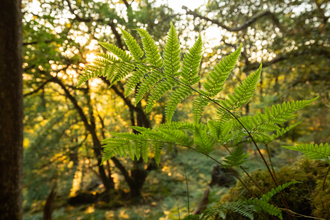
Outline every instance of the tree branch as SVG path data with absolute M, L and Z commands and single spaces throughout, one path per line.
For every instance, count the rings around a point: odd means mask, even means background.
M 261 12 L 252 17 L 244 23 L 241 25 L 237 27 L 233 27 L 233 28 L 227 26 L 214 19 L 211 19 L 207 17 L 201 15 L 196 12 L 189 9 L 185 6 L 182 6 L 182 10 L 183 8 L 186 12 L 186 14 L 192 15 L 196 18 L 197 17 L 204 20 L 209 21 L 213 24 L 215 24 L 224 29 L 231 32 L 236 32 L 245 29 L 254 23 L 259 19 L 263 17 L 271 15 L 273 17 L 271 17 L 274 22 L 280 29 L 282 28 L 278 20 L 275 15 L 268 10 Z
M 74 20 L 82 22 L 105 22 L 105 20 L 101 18 L 96 19 L 90 18 L 92 17 L 84 18 L 83 18 L 76 14 L 74 10 L 71 5 L 71 2 L 68 0 L 65 1 L 68 3 L 69 11 L 75 16 Z M 116 24 L 111 21 L 107 22 L 107 24 L 108 25 L 109 25 L 112 31 L 116 38 L 119 48 L 123 49 L 123 45 L 120 34 L 119 33 L 116 28 Z
M 23 95 L 23 97 L 26 97 L 33 94 L 38 92 L 39 90 L 43 89 L 46 84 L 50 82 L 54 82 L 54 79 L 52 78 L 45 81 L 45 82 L 41 84 L 38 88 L 30 92 Z

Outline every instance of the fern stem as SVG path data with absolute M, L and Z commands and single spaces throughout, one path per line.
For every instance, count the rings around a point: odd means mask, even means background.
M 328 169 L 326 174 L 324 178 L 322 186 L 323 186 L 323 190 L 324 192 L 325 188 L 326 179 L 328 175 L 330 170 L 330 166 L 329 165 L 329 169 Z
M 265 193 L 260 187 L 249 174 L 242 166 L 239 166 L 244 172 L 248 177 L 250 180 L 251 178 L 251 180 L 264 195 Z
M 185 176 L 186 180 L 187 196 L 188 208 L 188 216 L 190 216 L 190 210 L 189 195 L 188 180 L 187 178 L 186 171 L 184 164 L 182 164 L 184 169 Z M 189 218 L 190 220 L 190 217 Z
M 251 133 L 236 116 L 229 110 L 224 107 L 219 103 L 213 99 L 201 93 L 197 90 L 186 84 L 182 82 L 178 79 L 172 76 L 168 76 L 175 80 L 182 85 L 187 87 L 196 92 L 200 95 L 204 97 L 214 103 L 221 108 L 227 112 L 233 117 L 235 118 L 235 119 L 242 127 L 248 134 L 248 135 L 251 139 L 257 149 L 258 152 L 262 159 L 276 186 L 277 188 L 278 184 L 265 158 L 261 152 L 259 147 L 258 146 Z M 284 206 L 288 209 L 289 209 L 289 207 L 283 195 L 282 191 L 280 191 L 281 200 Z M 159 71 L 163 72 L 162 70 L 154 66 L 151 67 L 154 68 L 158 70 Z M 289 216 L 290 220 L 293 220 L 292 214 L 289 214 Z
M 261 152 L 260 149 L 257 144 L 252 135 L 248 130 L 236 116 L 231 111 L 227 109 L 217 102 L 211 98 L 208 97 L 204 95 L 197 90 L 182 82 L 174 77 L 171 77 L 176 80 L 181 84 L 191 89 L 196 92 L 200 95 L 203 96 L 223 109 L 236 119 L 243 128 L 246 131 L 253 142 L 258 151 L 258 152 L 267 168 L 267 169 L 270 174 L 274 182 L 277 188 L 278 184 L 274 175 L 270 169 L 270 168 L 265 158 Z M 288 209 L 289 209 L 289 207 L 286 201 L 282 192 L 281 190 L 280 193 L 280 194 L 283 205 Z M 293 220 L 292 214 L 289 214 L 290 220 Z
M 276 181 L 265 158 L 262 154 L 259 147 L 258 146 L 252 135 L 248 130 L 236 116 L 229 110 L 224 107 L 213 99 L 208 97 L 201 93 L 197 90 L 193 88 L 188 85 L 187 85 L 174 77 L 172 77 L 173 79 L 177 81 L 181 84 L 191 89 L 196 92 L 200 95 L 204 97 L 217 105 L 223 109 L 227 112 L 232 116 L 236 119 L 235 120 L 239 122 L 239 123 L 248 134 L 249 138 L 250 137 L 258 151 L 262 159 L 266 166 L 268 171 L 271 175 L 271 176 L 275 184 L 276 182 Z M 277 183 L 276 186 L 278 186 Z
M 247 190 L 254 198 L 257 198 L 252 192 L 244 183 L 235 171 L 231 168 L 229 168 L 230 172 L 234 175 L 232 176 L 235 176 Z M 221 166 L 223 166 L 223 164 L 219 161 L 214 158 L 208 154 L 206 153 L 200 152 L 191 147 L 187 146 L 184 146 L 199 153 L 203 154 L 211 159 L 217 163 Z
M 238 167 L 242 170 L 243 170 L 243 171 L 254 184 L 264 195 L 265 193 L 261 188 L 254 180 L 245 169 L 241 166 Z M 229 153 L 230 155 L 231 153 L 231 151 L 224 145 L 223 145 L 227 150 Z
M 268 144 L 264 145 L 266 146 L 268 156 L 272 170 L 276 181 L 277 181 L 277 184 L 279 184 L 277 179 L 273 164 L 271 158 L 270 152 L 269 149 Z

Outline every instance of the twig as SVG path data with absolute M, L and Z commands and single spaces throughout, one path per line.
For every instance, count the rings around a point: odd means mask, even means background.
M 329 165 L 329 169 L 328 169 L 326 174 L 324 178 L 322 186 L 323 186 L 323 190 L 324 192 L 325 188 L 326 179 L 328 175 L 330 170 L 330 166 Z

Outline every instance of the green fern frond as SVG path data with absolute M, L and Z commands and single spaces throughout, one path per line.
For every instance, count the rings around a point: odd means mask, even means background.
M 138 29 L 139 34 L 142 38 L 143 45 L 145 50 L 148 62 L 160 70 L 163 66 L 163 61 L 158 50 L 158 48 L 154 41 L 147 31 L 146 31 L 142 29 Z M 137 93 L 135 99 L 135 105 L 140 102 L 144 95 L 156 85 L 163 77 L 161 73 L 159 71 L 155 69 L 148 75 L 146 77 L 142 82 L 137 91 Z
M 160 99 L 166 92 L 171 90 L 173 86 L 179 85 L 177 81 L 171 78 L 164 78 L 158 82 L 149 95 L 146 107 L 146 113 L 149 113 L 153 107 L 156 103 L 156 101 Z
M 141 156 L 147 164 L 149 152 L 153 153 L 156 161 L 159 165 L 161 154 L 161 148 L 162 144 L 158 142 L 150 140 L 146 136 L 142 134 L 126 133 L 113 133 L 113 138 L 104 139 L 102 142 L 104 150 L 104 154 L 102 159 L 102 163 L 107 160 L 116 155 L 123 156 L 127 157 L 128 155 L 134 161 L 135 157 L 139 160 Z
M 138 61 L 143 57 L 144 53 L 137 42 L 136 41 L 130 34 L 121 28 L 120 29 L 121 31 L 126 44 L 127 45 L 129 50 L 132 54 L 135 60 Z
M 198 39 L 193 46 L 185 56 L 184 56 L 182 69 L 181 72 L 181 77 L 182 75 L 181 81 L 186 85 L 192 86 L 193 85 L 200 81 L 200 76 L 196 75 L 198 74 L 198 69 L 201 61 L 202 55 L 202 40 L 200 34 Z
M 172 23 L 171 22 L 171 27 L 167 37 L 167 41 L 164 50 L 164 73 L 165 77 L 158 81 L 153 90 L 152 90 L 147 102 L 146 113 L 150 112 L 156 101 L 160 99 L 167 91 L 171 90 L 174 86 L 178 85 L 178 82 L 168 76 L 174 77 L 179 76 L 178 71 L 180 68 L 180 47 L 177 34 Z
M 281 146 L 283 147 L 292 150 L 302 152 L 304 155 L 305 156 L 310 159 L 325 159 L 330 160 L 330 145 L 327 143 L 323 144 L 322 142 L 320 145 L 316 144 L 300 144 L 293 146 Z
M 205 107 L 209 104 L 210 100 L 209 101 L 206 97 L 199 95 L 198 97 L 194 99 L 193 105 L 193 109 L 194 121 L 197 125 L 198 124 L 203 112 Z
M 118 64 L 113 64 L 109 66 L 92 65 L 87 65 L 87 66 L 78 79 L 77 88 L 81 86 L 82 84 L 90 79 L 96 78 L 97 77 L 106 76 L 108 80 L 110 78 L 111 78 L 118 69 L 119 68 Z
M 265 107 L 265 114 L 257 114 L 253 116 L 246 116 L 239 119 L 244 126 L 253 134 L 263 132 L 270 132 L 275 130 L 279 130 L 281 128 L 277 124 L 283 123 L 290 119 L 291 119 L 295 116 L 293 113 L 298 110 L 310 104 L 319 97 L 309 100 L 294 101 L 290 103 L 283 103 L 282 106 L 278 104 L 277 106 L 273 105 L 271 109 Z M 234 129 L 240 130 L 242 128 L 239 122 L 235 121 L 234 124 Z
M 98 56 L 106 60 L 110 63 L 115 63 L 119 61 L 116 57 L 111 55 L 112 54 L 98 53 L 95 55 Z M 98 58 L 95 59 L 98 60 Z
M 254 209 L 252 205 L 247 204 L 246 202 L 242 200 L 237 200 L 239 201 L 227 203 L 225 204 L 225 208 L 231 210 L 235 212 L 252 220 L 254 219 L 253 213 Z
M 81 75 L 80 75 L 78 79 L 77 88 L 81 86 L 82 84 L 90 79 L 92 79 L 96 77 L 104 75 L 103 74 L 103 72 L 99 71 L 91 72 L 87 70 L 84 70 Z
M 194 143 L 197 145 L 196 150 L 202 153 L 208 154 L 209 153 L 213 150 L 213 146 L 215 142 L 215 139 L 211 136 L 208 133 L 208 127 L 203 124 L 198 124 L 195 126 L 194 133 Z
M 221 219 L 225 219 L 226 217 L 226 209 L 222 206 L 218 206 L 220 207 L 213 208 L 209 208 L 207 209 L 199 216 L 200 220 L 212 220 L 210 219 L 214 220 L 215 216 L 219 216 Z
M 141 101 L 143 97 L 149 90 L 153 88 L 155 84 L 161 80 L 162 78 L 161 74 L 157 71 L 153 71 L 148 74 L 142 82 L 137 91 L 135 98 L 135 105 Z
M 185 130 L 194 131 L 195 127 L 195 124 L 187 122 L 171 122 L 173 123 L 168 123 L 157 125 L 156 129 L 160 128 L 160 129 L 177 130 Z
M 285 128 L 280 129 L 275 132 L 277 133 L 275 133 L 270 136 L 269 137 L 268 135 L 269 139 L 265 141 L 263 141 L 267 144 L 273 141 L 277 138 L 283 135 L 289 131 L 290 130 L 297 126 L 297 125 L 301 123 L 299 122 L 297 123 L 296 123 L 292 125 Z
M 119 58 L 124 61 L 128 61 L 126 62 L 132 61 L 132 57 L 124 51 L 118 47 L 112 44 L 104 42 L 99 42 L 99 44 L 108 50 Z
M 247 204 L 246 201 L 240 200 L 233 202 L 226 202 L 215 208 L 205 210 L 203 214 L 199 218 L 202 220 L 214 219 L 215 216 L 218 216 L 222 218 L 222 219 L 226 219 L 226 214 L 228 210 L 230 210 L 248 218 L 251 220 L 254 220 L 253 211 L 254 213 L 254 206 L 252 205 Z
M 260 213 L 262 211 L 270 214 L 271 215 L 275 216 L 283 220 L 282 213 L 280 209 L 269 203 L 263 200 L 255 199 L 246 200 L 248 205 L 253 205 L 256 211 L 256 212 Z
M 224 162 L 223 166 L 225 167 L 229 167 L 228 168 L 235 166 L 239 166 L 246 162 L 246 158 L 248 157 L 248 153 L 245 153 L 244 148 L 243 150 L 243 145 L 235 147 L 234 151 L 222 161 Z
M 118 66 L 114 64 L 115 65 L 112 65 L 108 67 L 105 68 L 103 76 L 105 76 L 107 80 L 110 80 L 114 75 L 118 68 Z
M 200 34 L 198 39 L 193 46 L 185 56 L 183 62 L 183 66 L 181 70 L 181 82 L 186 85 L 180 85 L 180 87 L 171 93 L 169 101 L 166 107 L 166 116 L 167 122 L 171 122 L 177 105 L 184 99 L 194 92 L 187 86 L 191 86 L 195 84 L 200 80 L 200 76 L 197 75 L 199 66 L 202 56 L 202 42 Z
M 130 93 L 137 85 L 141 80 L 145 74 L 149 72 L 149 70 L 146 66 L 142 65 L 138 65 L 138 66 L 137 70 L 133 72 L 132 76 L 129 78 L 127 83 L 125 87 L 125 97 L 127 97 Z
M 262 68 L 261 64 L 257 71 L 249 75 L 239 86 L 234 89 L 234 95 L 228 95 L 228 99 L 220 101 L 221 105 L 228 110 L 234 110 L 248 103 L 249 101 L 252 97 L 255 91 L 257 83 L 258 83 L 260 76 Z M 221 112 L 224 111 L 222 108 L 218 108 Z
M 192 94 L 193 92 L 190 88 L 186 87 L 185 87 L 181 85 L 178 89 L 174 90 L 171 94 L 168 102 L 165 109 L 166 115 L 166 119 L 168 123 L 171 123 L 172 119 L 173 116 L 178 104 L 183 100 Z
M 137 29 L 142 39 L 143 47 L 144 51 L 145 49 L 147 59 L 150 64 L 160 69 L 163 67 L 163 61 L 158 50 L 158 48 L 155 42 L 147 31 L 142 29 Z
M 298 110 L 310 104 L 318 98 L 318 97 L 315 98 L 310 100 L 306 100 L 294 101 L 290 103 L 289 102 L 285 103 L 285 101 L 282 105 L 282 106 L 278 104 L 277 106 L 273 105 L 270 111 L 270 109 L 266 107 L 265 110 L 265 114 L 267 117 L 267 123 L 279 123 L 277 124 L 283 123 L 295 116 L 293 113 Z
M 134 65 L 130 63 L 123 63 L 119 64 L 120 66 L 119 71 L 118 69 L 117 74 L 114 75 L 111 81 L 110 87 L 115 83 L 118 81 L 119 81 L 124 78 L 132 72 L 134 68 Z
M 267 193 L 263 195 L 261 199 L 267 202 L 276 194 L 280 192 L 282 190 L 283 190 L 289 186 L 293 184 L 301 183 L 303 182 L 296 181 L 293 181 L 277 186 L 275 189 L 273 188 Z
M 213 97 L 223 90 L 224 83 L 235 66 L 238 59 L 240 55 L 241 51 L 242 44 L 240 44 L 239 48 L 233 53 L 227 56 L 219 63 L 214 67 L 214 71 L 211 71 L 208 77 L 206 77 L 206 81 L 203 85 L 204 89 L 208 92 L 207 96 L 209 97 Z
M 174 77 L 178 76 L 178 71 L 180 68 L 180 45 L 179 43 L 177 34 L 173 25 L 171 21 L 171 27 L 168 34 L 166 44 L 164 50 L 164 73 L 165 75 Z
M 174 143 L 184 146 L 191 146 L 193 142 L 192 142 L 191 138 L 187 135 L 187 133 L 181 130 L 173 130 L 161 129 L 157 129 L 158 132 L 156 133 L 160 133 L 164 141 L 168 141 Z

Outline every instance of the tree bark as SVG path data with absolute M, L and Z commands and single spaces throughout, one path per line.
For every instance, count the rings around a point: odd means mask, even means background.
M 0 112 L 0 150 L 1 148 L 0 160 L 0 219 L 22 220 L 22 180 L 23 150 L 22 146 L 23 138 L 23 106 L 22 83 L 22 25 L 21 4 L 21 0 L 5 0 L 1 2 L 0 12 L 1 16 L 0 23 L 0 101 L 1 105 Z

